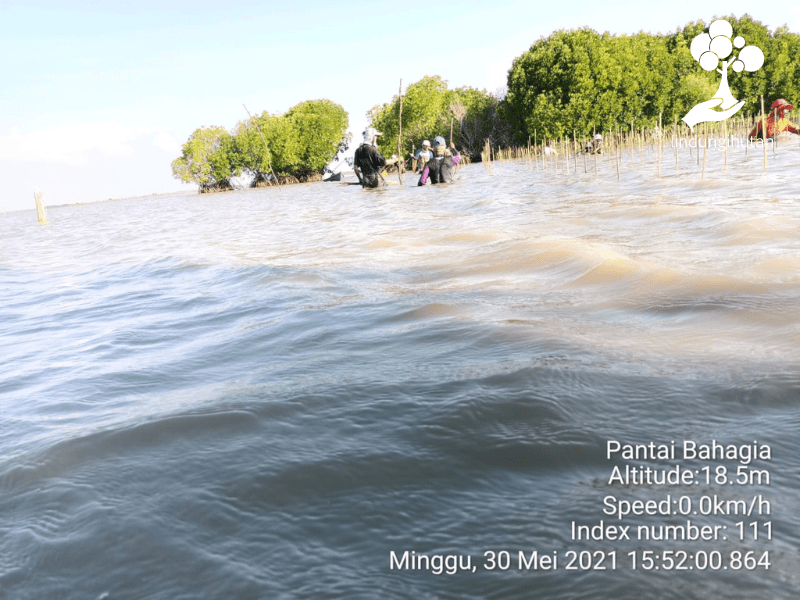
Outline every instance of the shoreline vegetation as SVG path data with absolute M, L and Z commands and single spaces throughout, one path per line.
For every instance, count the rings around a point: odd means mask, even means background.
M 632 128 L 628 130 L 618 129 L 600 132 L 603 137 L 602 153 L 594 154 L 584 151 L 592 136 L 565 136 L 555 139 L 545 139 L 536 144 L 531 141 L 526 146 L 493 147 L 487 142 L 481 154 L 481 161 L 487 171 L 492 172 L 492 162 L 513 160 L 526 161 L 530 170 L 552 171 L 553 176 L 585 175 L 597 177 L 610 173 L 619 180 L 626 171 L 644 172 L 648 169 L 653 169 L 652 175 L 660 180 L 665 173 L 700 172 L 702 180 L 711 168 L 709 162 L 715 154 L 722 157 L 722 169 L 735 168 L 737 162 L 753 157 L 767 167 L 769 159 L 780 153 L 780 148 L 788 144 L 797 145 L 797 140 L 769 139 L 749 140 L 749 133 L 762 118 L 761 114 L 747 116 L 741 115 L 722 122 L 697 124 L 694 133 L 676 120 L 667 126 L 636 130 Z
M 601 34 L 589 28 L 557 31 L 536 41 L 529 50 L 514 60 L 508 72 L 507 90 L 492 93 L 469 87 L 449 89 L 442 76 L 427 76 L 366 113 L 371 125 L 383 133 L 378 148 L 387 157 L 399 151 L 404 159 L 401 168 L 413 169 L 411 157 L 423 140 L 441 136 L 454 143 L 466 160 L 487 162 L 514 158 L 535 159 L 544 168 L 571 169 L 567 156 L 576 157 L 597 132 L 604 136 L 604 154 L 599 157 L 602 163 L 612 153 L 659 148 L 659 177 L 665 143 L 672 139 L 695 139 L 691 156 L 699 165 L 703 139 L 740 140 L 762 115 L 761 102 L 783 97 L 796 106 L 800 98 L 800 37 L 785 26 L 772 30 L 746 15 L 723 17 L 746 42 L 761 49 L 767 59 L 758 71 L 729 73 L 701 68 L 689 49 L 694 38 L 706 31 L 709 24 L 699 19 L 668 35 L 642 32 L 632 35 Z M 222 127 L 198 128 L 183 146 L 182 156 L 171 163 L 174 177 L 188 183 L 197 183 L 200 193 L 234 189 L 231 178 L 246 175 L 252 187 L 320 181 L 333 158 L 349 148 L 348 116 L 342 107 L 326 99 L 300 103 L 281 116 L 262 113 L 237 124 L 231 132 Z M 743 109 L 726 122 L 697 124 L 693 132 L 680 119 L 694 106 L 715 96 L 722 73 L 733 96 L 744 101 Z
M 339 105 L 328 99 L 306 101 L 295 106 L 283 115 L 271 115 L 265 111 L 238 123 L 231 133 L 221 126 L 201 127 L 194 131 L 182 148 L 182 155 L 172 162 L 172 171 L 175 178 L 187 183 L 197 183 L 200 193 L 235 189 L 231 179 L 244 174 L 250 175 L 252 187 L 273 183 L 312 181 L 321 176 L 323 169 L 338 151 L 348 146 L 349 139 L 346 135 L 349 121 L 346 111 Z

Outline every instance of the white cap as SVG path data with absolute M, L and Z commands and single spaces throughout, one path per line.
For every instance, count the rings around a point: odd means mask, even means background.
M 375 136 L 379 136 L 383 134 L 370 127 L 368 127 L 363 133 L 363 139 L 365 143 L 372 143 Z
M 423 147 L 427 145 L 427 146 L 431 146 L 431 142 L 428 140 L 424 140 L 422 143 L 422 145 Z
M 594 136 L 594 139 L 598 140 L 602 140 L 603 138 L 603 136 L 599 133 Z

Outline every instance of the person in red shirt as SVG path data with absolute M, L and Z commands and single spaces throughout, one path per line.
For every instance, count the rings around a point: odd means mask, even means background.
M 800 135 L 800 131 L 791 124 L 786 114 L 795 107 L 789 103 L 784 99 L 779 99 L 772 102 L 770 114 L 765 118 L 766 126 L 767 138 L 773 138 L 785 130 Z M 762 122 L 760 118 L 749 135 L 751 141 L 758 139 L 764 139 L 762 128 Z

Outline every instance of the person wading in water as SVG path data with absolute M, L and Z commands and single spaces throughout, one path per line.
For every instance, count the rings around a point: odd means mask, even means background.
M 354 170 L 362 186 L 366 188 L 375 188 L 386 184 L 380 173 L 384 167 L 393 164 L 397 162 L 397 158 L 393 157 L 387 160 L 383 156 L 377 148 L 377 137 L 383 134 L 370 127 L 363 132 L 363 143 L 356 149 L 354 157 Z
M 433 158 L 433 153 L 431 150 L 431 142 L 425 139 L 422 143 L 422 148 L 417 150 L 413 157 L 417 162 L 417 172 L 420 172 L 431 158 Z
M 770 114 L 766 118 L 766 126 L 767 138 L 774 138 L 785 130 L 796 134 L 800 134 L 799 130 L 790 124 L 789 117 L 784 114 L 790 111 L 795 107 L 783 99 L 779 99 L 772 102 Z M 750 140 L 764 139 L 762 128 L 762 122 L 760 117 L 755 126 L 749 135 Z
M 419 186 L 425 185 L 429 179 L 431 184 L 444 183 L 451 183 L 454 179 L 455 165 L 462 159 L 452 142 L 448 150 L 444 137 L 438 136 L 434 139 L 434 157 L 430 159 L 423 169 L 422 174 L 418 183 Z

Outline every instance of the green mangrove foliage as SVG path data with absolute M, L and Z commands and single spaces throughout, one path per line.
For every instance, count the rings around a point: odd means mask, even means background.
M 442 136 L 449 140 L 451 121 L 453 126 L 453 141 L 459 149 L 477 157 L 487 137 L 501 143 L 507 142 L 508 126 L 499 116 L 499 100 L 485 91 L 467 87 L 448 90 L 446 82 L 439 76 L 427 76 L 417 82 L 409 85 L 403 97 L 402 110 L 402 128 L 401 151 L 406 152 L 410 151 L 413 143 L 418 149 L 423 139 L 431 140 L 437 136 Z M 384 134 L 379 140 L 379 149 L 386 155 L 397 152 L 400 105 L 400 96 L 395 96 L 390 103 L 375 107 L 367 113 L 373 126 Z
M 240 173 L 247 172 L 254 176 L 253 186 L 269 180 L 272 172 L 284 177 L 291 175 L 300 163 L 300 144 L 290 120 L 282 116 L 271 115 L 265 111 L 237 124 L 234 130 L 234 140 L 237 156 L 237 167 Z
M 297 105 L 286 113 L 285 118 L 291 123 L 298 142 L 298 162 L 294 169 L 302 168 L 320 172 L 332 159 L 336 153 L 339 143 L 343 140 L 349 124 L 348 115 L 341 106 L 329 100 L 324 99 L 308 101 Z
M 508 93 L 500 109 L 518 143 L 536 135 L 540 138 L 571 137 L 574 132 L 582 136 L 598 131 L 656 126 L 660 113 L 666 123 L 680 119 L 697 103 L 712 98 L 720 82 L 720 72 L 702 70 L 691 54 L 690 45 L 695 36 L 705 31 L 708 24 L 697 21 L 670 35 L 657 35 L 641 32 L 632 36 L 600 34 L 588 28 L 569 31 L 559 31 L 534 43 L 528 52 L 514 60 L 508 76 Z M 760 94 L 770 101 L 782 96 L 793 103 L 800 98 L 800 63 L 796 58 L 800 49 L 800 36 L 781 28 L 772 33 L 763 25 L 748 16 L 739 17 L 723 17 L 732 24 L 734 36 L 742 36 L 747 44 L 761 47 L 766 57 L 765 67 L 755 72 L 728 72 L 728 80 L 733 96 L 746 102 L 742 112 L 756 113 L 760 106 Z
M 252 176 L 252 186 L 270 180 L 272 174 L 285 181 L 304 180 L 315 177 L 334 156 L 340 143 L 345 137 L 348 126 L 348 115 L 340 105 L 325 99 L 302 102 L 282 115 L 270 115 L 266 111 L 238 123 L 231 134 L 222 127 L 198 128 L 183 146 L 182 156 L 172 162 L 173 176 L 185 182 L 198 184 L 201 192 L 231 189 L 231 178 L 246 173 Z
M 172 171 L 175 178 L 187 183 L 197 183 L 202 191 L 210 191 L 216 189 L 231 189 L 230 179 L 239 173 L 237 166 L 237 157 L 234 147 L 234 138 L 228 131 L 220 126 L 200 128 L 194 131 L 182 148 L 182 156 L 172 161 Z

